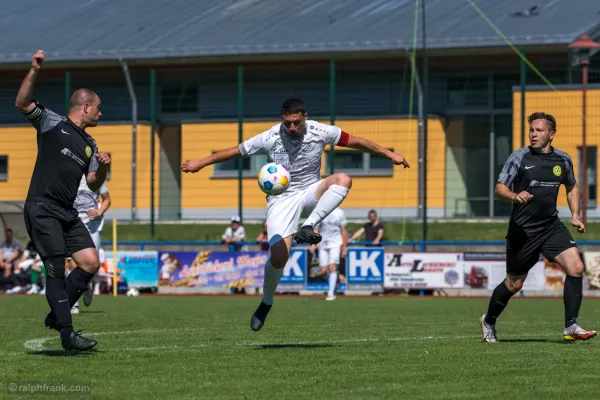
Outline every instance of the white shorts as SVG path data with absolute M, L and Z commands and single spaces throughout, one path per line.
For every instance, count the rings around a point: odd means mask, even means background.
M 100 245 L 100 231 L 97 231 L 93 233 L 90 233 L 92 239 L 95 245 L 97 251 L 99 251 Z
M 326 267 L 333 264 L 338 266 L 340 262 L 341 246 L 330 246 L 332 247 L 319 248 L 318 258 L 320 267 Z
M 267 214 L 267 229 L 269 244 L 271 246 L 278 241 L 294 234 L 298 231 L 298 225 L 304 213 L 310 213 L 314 208 L 317 202 L 316 197 L 316 193 L 319 186 L 322 181 L 319 181 L 312 184 L 303 190 L 285 197 L 276 198 L 268 203 Z

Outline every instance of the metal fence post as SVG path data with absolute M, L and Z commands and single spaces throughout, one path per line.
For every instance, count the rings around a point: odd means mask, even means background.
M 423 147 L 424 151 L 423 164 L 423 176 L 423 198 L 422 241 L 423 239 L 422 251 L 426 250 L 425 244 L 427 241 L 427 223 L 428 205 L 427 182 L 428 138 L 428 82 L 429 78 L 428 65 L 428 57 L 426 41 L 426 29 L 425 6 L 425 1 L 421 1 L 422 23 L 422 34 L 423 56 L 423 109 Z
M 65 93 L 65 115 L 68 115 L 69 110 L 70 106 L 71 88 L 71 76 L 70 72 L 67 71 L 65 74 L 65 87 L 64 85 Z
M 333 58 L 330 61 L 330 72 L 329 70 L 330 83 L 329 87 L 330 91 L 330 124 L 335 125 L 336 115 L 336 62 Z M 330 175 L 333 175 L 335 172 L 335 145 L 330 145 L 329 163 Z
M 525 122 L 526 114 L 525 110 L 526 98 L 526 65 L 524 57 L 525 57 L 525 52 L 522 52 L 522 56 L 520 58 L 520 86 L 521 100 L 520 98 L 521 114 L 520 118 L 521 126 L 521 142 L 520 146 L 521 148 L 525 147 Z
M 137 109 L 137 100 L 127 64 L 123 59 L 119 59 L 123 70 L 132 105 L 132 158 L 131 171 L 132 175 L 131 184 L 131 221 L 135 222 L 137 218 L 137 203 L 136 199 L 137 193 L 136 189 L 137 177 L 137 120 L 138 116 Z
M 150 112 L 151 146 L 151 163 L 150 170 L 151 174 L 150 191 L 150 230 L 151 238 L 155 238 L 155 141 L 156 119 L 156 70 L 152 69 L 150 72 Z
M 237 69 L 237 103 L 238 125 L 238 144 L 243 143 L 243 112 L 244 100 L 243 102 L 244 92 L 243 84 L 244 76 L 244 67 L 240 64 Z M 241 157 L 237 157 L 238 177 L 238 212 L 241 222 L 243 222 L 243 187 L 242 183 L 243 177 L 243 161 Z

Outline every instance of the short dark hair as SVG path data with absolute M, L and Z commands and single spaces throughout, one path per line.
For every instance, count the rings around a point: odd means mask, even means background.
M 367 213 L 369 214 L 373 213 L 374 214 L 377 216 L 377 212 L 375 210 L 371 210 Z
M 530 124 L 535 120 L 541 119 L 546 120 L 551 132 L 552 131 L 555 132 L 556 130 L 556 122 L 555 117 L 551 115 L 543 112 L 536 112 L 528 116 L 528 123 Z
M 5 233 L 13 233 L 13 230 L 11 228 L 7 228 L 6 230 L 5 228 Z
M 299 113 L 306 114 L 306 108 L 304 103 L 301 99 L 295 98 L 291 98 L 284 101 L 281 107 L 281 115 L 294 114 Z

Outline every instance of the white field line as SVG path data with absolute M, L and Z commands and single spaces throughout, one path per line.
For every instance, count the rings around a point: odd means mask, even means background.
M 438 336 L 388 337 L 378 338 L 374 337 L 342 339 L 305 341 L 275 342 L 252 342 L 230 343 L 193 343 L 181 345 L 150 346 L 148 347 L 120 347 L 97 350 L 101 352 L 146 351 L 175 350 L 213 348 L 233 348 L 246 347 L 250 348 L 271 347 L 283 347 L 322 346 L 339 344 L 360 343 L 413 341 L 465 340 L 470 339 L 476 340 L 480 338 L 480 335 L 452 335 L 448 336 Z M 148 329 L 144 330 L 132 331 L 88 333 L 88 337 L 92 337 L 106 335 L 129 334 L 137 334 L 186 331 L 192 331 L 195 329 L 177 329 L 155 330 Z M 50 350 L 45 347 L 46 342 L 53 340 L 58 340 L 58 335 L 53 337 L 37 338 L 24 342 L 25 349 L 29 351 L 36 352 Z M 534 337 L 543 339 L 549 336 L 526 334 L 517 336 L 520 338 L 530 338 Z M 19 356 L 27 353 L 11 352 L 3 354 L 10 356 Z M 556 336 L 557 339 L 561 336 Z

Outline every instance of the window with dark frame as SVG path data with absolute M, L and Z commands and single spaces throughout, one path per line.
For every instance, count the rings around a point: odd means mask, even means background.
M 0 155 L 0 181 L 7 181 L 8 179 L 8 155 Z
M 587 152 L 587 175 L 588 197 L 588 208 L 595 208 L 597 205 L 597 146 L 586 146 Z M 577 147 L 578 158 L 577 181 L 580 186 L 583 185 L 582 152 L 582 147 Z
M 390 160 L 385 157 L 373 154 L 366 153 L 355 150 L 336 150 L 334 152 L 334 172 L 344 172 L 353 175 L 388 176 L 393 176 L 393 165 Z M 330 174 L 331 166 L 331 152 L 326 150 L 325 157 L 325 168 L 326 174 Z

